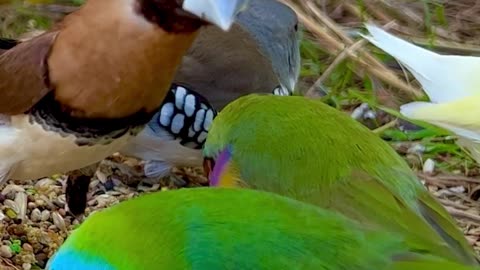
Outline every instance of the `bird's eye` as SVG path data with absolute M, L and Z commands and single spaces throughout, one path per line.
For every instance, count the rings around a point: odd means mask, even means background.
M 298 24 L 299 23 L 295 24 L 294 29 L 296 31 L 298 31 Z

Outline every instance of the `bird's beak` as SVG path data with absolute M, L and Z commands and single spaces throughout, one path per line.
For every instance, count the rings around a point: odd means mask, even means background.
M 183 5 L 183 9 L 217 26 L 223 30 L 228 31 L 235 20 L 237 14 L 244 10 L 248 5 L 250 0 L 184 0 Z

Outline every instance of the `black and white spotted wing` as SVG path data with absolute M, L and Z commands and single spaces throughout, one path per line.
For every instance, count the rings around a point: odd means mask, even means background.
M 281 96 L 292 96 L 290 95 L 294 94 L 285 87 L 281 86 L 277 86 L 272 92 L 274 95 Z
M 181 85 L 173 84 L 160 109 L 148 124 L 148 127 L 159 134 L 166 131 L 176 139 L 180 140 L 180 143 L 185 146 L 196 149 L 200 149 L 203 145 L 206 139 L 212 121 L 217 114 L 217 112 L 208 101 L 207 99 L 198 93 Z

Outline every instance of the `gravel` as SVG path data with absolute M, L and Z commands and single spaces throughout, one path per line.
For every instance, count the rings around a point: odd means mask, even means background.
M 85 216 L 77 218 L 69 214 L 66 208 L 64 189 L 66 181 L 65 175 L 59 175 L 35 181 L 20 182 L 10 181 L 0 189 L 0 230 L 2 237 L 0 244 L 0 270 L 13 270 L 44 269 L 47 261 L 64 241 L 71 230 L 75 228 L 91 213 L 139 195 L 140 194 L 184 187 L 191 187 L 207 185 L 207 181 L 200 168 L 174 169 L 173 174 L 169 177 L 162 179 L 144 179 L 143 174 L 142 163 L 136 160 L 115 155 L 100 165 L 96 175 L 91 184 Z

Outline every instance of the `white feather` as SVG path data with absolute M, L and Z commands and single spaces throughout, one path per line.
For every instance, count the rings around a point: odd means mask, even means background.
M 412 103 L 405 104 L 400 107 L 400 113 L 409 118 L 416 119 L 418 119 L 419 118 L 418 113 L 418 111 L 427 107 L 435 105 L 433 103 L 427 102 L 410 102 Z
M 443 114 L 443 117 L 442 117 L 441 110 L 436 108 L 438 105 L 433 103 L 425 102 L 413 102 L 411 103 L 405 104 L 400 107 L 400 112 L 405 116 L 412 119 L 422 120 L 446 129 L 451 131 L 458 135 L 471 140 L 478 142 L 480 141 L 480 133 L 467 124 L 456 121 L 456 123 L 448 117 L 448 113 Z
M 392 35 L 380 28 L 372 24 L 365 24 L 371 36 L 364 36 L 369 41 L 395 58 L 407 68 L 415 77 L 420 83 L 432 102 L 437 103 L 441 103 L 455 100 L 475 94 L 480 94 L 480 75 L 480 58 L 476 57 L 468 56 L 441 55 L 422 48 Z

